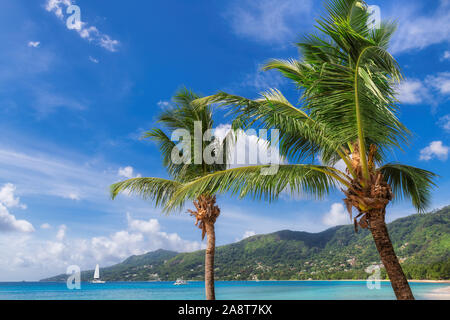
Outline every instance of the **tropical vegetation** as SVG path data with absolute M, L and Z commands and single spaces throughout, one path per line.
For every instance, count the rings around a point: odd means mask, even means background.
M 163 111 L 159 116 L 157 121 L 165 128 L 167 132 L 159 128 L 152 129 L 143 136 L 157 142 L 163 159 L 163 163 L 172 179 L 168 179 L 149 177 L 139 177 L 126 180 L 115 184 L 111 186 L 111 194 L 113 199 L 120 193 L 124 193 L 137 195 L 147 200 L 153 200 L 157 206 L 165 207 L 172 195 L 185 183 L 206 175 L 226 168 L 225 162 L 226 152 L 225 148 L 221 148 L 221 141 L 212 136 L 213 121 L 211 108 L 206 104 L 198 104 L 194 105 L 190 102 L 200 98 L 197 94 L 185 88 L 177 92 L 173 98 L 173 106 Z M 214 279 L 215 227 L 216 220 L 220 214 L 220 210 L 216 203 L 216 196 L 206 191 L 197 195 L 193 202 L 195 210 L 188 210 L 195 219 L 195 223 L 202 231 L 202 239 L 207 236 L 207 245 L 205 255 L 205 284 L 206 300 L 215 300 Z M 172 134 L 181 134 L 181 143 L 177 145 L 172 140 Z M 209 152 L 214 161 L 205 161 L 204 152 Z M 168 209 L 166 212 L 174 211 L 172 206 L 172 210 Z M 194 134 L 198 129 L 198 136 Z
M 194 101 L 195 105 L 218 104 L 229 107 L 234 116 L 233 128 L 245 129 L 257 126 L 269 129 L 278 129 L 280 133 L 280 152 L 290 163 L 280 165 L 277 175 L 261 175 L 261 170 L 268 166 L 257 165 L 228 169 L 211 173 L 185 183 L 173 193 L 168 202 L 168 208 L 177 207 L 187 199 L 195 199 L 200 195 L 230 192 L 240 197 L 251 196 L 257 199 L 275 200 L 283 192 L 310 194 L 320 198 L 334 189 L 341 189 L 345 196 L 344 202 L 351 218 L 355 210 L 354 228 L 369 229 L 394 291 L 398 299 L 414 299 L 413 295 L 393 247 L 385 223 L 386 206 L 394 200 L 409 199 L 419 212 L 423 212 L 430 203 L 430 193 L 435 175 L 431 172 L 404 164 L 388 162 L 389 157 L 396 150 L 401 150 L 411 137 L 409 130 L 400 122 L 396 88 L 402 78 L 400 67 L 388 50 L 390 40 L 396 28 L 395 22 L 383 21 L 377 28 L 368 28 L 370 16 L 363 0 L 329 0 L 326 4 L 327 15 L 317 20 L 318 33 L 306 35 L 297 45 L 302 56 L 298 59 L 268 61 L 263 70 L 276 70 L 294 82 L 300 93 L 300 104 L 296 106 L 288 101 L 279 90 L 273 88 L 262 93 L 260 99 L 250 99 L 222 92 Z M 340 162 L 346 166 L 345 170 L 339 170 L 336 165 Z
M 217 280 L 302 280 L 367 279 L 371 274 L 365 271 L 370 265 L 382 265 L 369 230 L 364 230 L 355 235 L 351 225 L 334 227 L 318 233 L 311 233 L 285 230 L 265 235 L 257 235 L 232 244 L 216 247 L 215 274 Z M 423 280 L 450 280 L 450 206 L 437 211 L 425 214 L 417 214 L 398 219 L 388 224 L 388 228 L 395 250 L 398 255 L 405 274 L 408 279 Z M 181 253 L 164 250 L 159 250 L 140 255 L 132 256 L 118 264 L 100 269 L 102 278 L 108 281 L 173 281 L 182 277 L 187 280 L 203 280 L 204 260 L 204 251 Z M 82 281 L 91 281 L 94 270 L 81 272 Z M 63 274 L 42 281 L 66 281 L 67 276 Z M 381 267 L 381 279 L 387 279 L 385 269 Z

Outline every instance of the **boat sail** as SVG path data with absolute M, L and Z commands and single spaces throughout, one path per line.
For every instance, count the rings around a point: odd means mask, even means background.
M 100 280 L 99 264 L 97 264 L 95 270 L 94 275 L 94 279 L 90 282 L 93 283 L 105 283 L 105 281 Z

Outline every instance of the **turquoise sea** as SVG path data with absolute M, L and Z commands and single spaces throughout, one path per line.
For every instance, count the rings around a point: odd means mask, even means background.
M 114 282 L 102 284 L 82 283 L 80 290 L 68 290 L 65 283 L 29 282 L 2 282 L 0 286 L 0 300 L 7 300 L 137 300 L 204 300 L 204 282 L 190 282 L 186 285 L 174 286 L 172 282 Z M 335 299 L 339 300 L 368 299 L 372 300 L 387 299 L 396 299 L 388 282 L 382 282 L 380 289 L 368 289 L 365 281 L 262 281 L 258 282 L 250 281 L 216 281 L 216 298 L 224 300 L 322 300 Z M 444 283 L 410 283 L 416 299 L 427 299 L 427 294 L 435 290 L 450 286 Z

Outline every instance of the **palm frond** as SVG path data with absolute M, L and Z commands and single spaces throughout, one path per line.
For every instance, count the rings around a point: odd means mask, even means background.
M 119 193 L 125 193 L 138 196 L 146 200 L 153 200 L 156 206 L 165 205 L 168 201 L 181 186 L 182 184 L 176 181 L 158 178 L 146 177 L 144 178 L 134 178 L 113 184 L 110 188 L 110 192 L 112 199 L 115 199 Z
M 255 166 L 239 167 L 216 172 L 210 174 L 188 182 L 178 189 L 168 204 L 166 209 L 170 210 L 179 207 L 188 199 L 193 199 L 202 194 L 220 194 L 229 192 L 233 195 L 237 195 L 240 199 L 249 195 L 255 199 L 264 199 L 270 201 L 278 198 L 282 192 L 288 190 L 293 194 L 303 193 L 319 198 L 325 195 L 339 183 L 345 181 L 334 168 L 324 166 L 306 165 L 280 165 L 275 174 L 265 174 L 263 170 L 273 170 L 274 168 L 268 165 L 257 165 Z
M 289 78 L 295 82 L 300 89 L 308 79 L 309 66 L 304 64 L 297 60 L 293 59 L 286 60 L 276 59 L 272 59 L 265 64 L 262 68 L 263 72 L 264 71 L 275 69 L 281 72 L 285 77 Z
M 209 104 L 216 103 L 221 106 L 225 106 L 230 109 L 230 114 L 234 115 L 233 129 L 247 129 L 253 126 L 269 130 L 274 129 L 279 129 L 279 144 L 281 156 L 285 157 L 293 161 L 301 161 L 317 154 L 320 149 L 327 159 L 331 158 L 339 147 L 340 143 L 327 139 L 328 134 L 321 125 L 309 117 L 308 114 L 292 105 L 282 94 L 278 89 L 270 89 L 260 94 L 260 98 L 253 100 L 223 92 L 194 101 L 194 103 L 205 103 Z
M 167 169 L 170 175 L 174 176 L 178 176 L 181 171 L 183 170 L 184 164 L 176 164 L 172 159 L 172 153 L 177 151 L 181 153 L 174 141 L 173 141 L 167 136 L 165 132 L 158 128 L 154 128 L 149 131 L 144 133 L 143 138 L 147 138 L 152 140 L 156 142 L 159 147 L 160 153 L 163 159 L 163 164 Z
M 394 163 L 390 163 L 379 168 L 387 182 L 391 186 L 396 199 L 400 200 L 404 198 L 407 199 L 411 199 L 413 206 L 420 212 L 424 212 L 430 204 L 431 192 L 432 187 L 436 185 L 433 180 L 437 177 L 435 174 L 429 171 L 422 169 L 410 166 Z

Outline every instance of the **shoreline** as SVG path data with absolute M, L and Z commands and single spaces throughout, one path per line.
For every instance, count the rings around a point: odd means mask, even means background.
M 370 280 L 368 279 L 336 279 L 314 280 L 309 280 L 216 280 L 214 281 L 233 282 L 243 281 L 254 282 L 274 282 L 278 281 L 289 282 L 289 281 L 294 282 L 312 282 L 316 281 L 317 282 L 322 281 L 335 282 L 344 281 L 349 282 L 353 281 L 356 282 L 360 282 Z M 450 280 L 408 280 L 408 283 L 446 283 L 450 284 Z M 43 281 L 37 280 L 39 281 L 0 281 L 0 283 L 29 283 L 38 282 L 43 283 L 50 282 L 66 282 L 64 281 Z M 165 281 L 106 281 L 112 283 L 131 282 L 129 283 L 138 282 L 175 282 L 171 280 Z M 186 281 L 193 282 L 202 282 L 205 280 L 193 280 L 185 279 Z M 382 279 L 381 282 L 390 282 L 390 280 Z M 88 281 L 81 281 L 84 282 L 90 282 Z
M 346 282 L 352 281 L 359 282 L 363 281 L 367 281 L 369 279 L 334 279 L 330 280 L 230 280 L 233 281 L 252 281 L 256 282 L 273 281 L 323 281 L 348 281 Z M 450 285 L 450 280 L 408 280 L 408 283 L 449 283 Z M 390 282 L 390 280 L 382 279 L 381 282 Z M 215 280 L 218 281 L 228 281 L 226 280 Z M 193 281 L 197 281 L 199 280 L 195 280 Z

